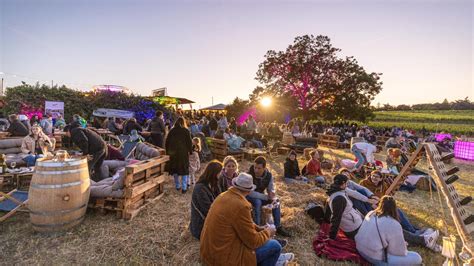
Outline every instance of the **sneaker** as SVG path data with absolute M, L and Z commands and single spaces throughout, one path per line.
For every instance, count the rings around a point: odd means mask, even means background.
M 442 247 L 440 245 L 436 244 L 431 250 L 436 253 L 441 253 L 442 249 Z
M 285 229 L 281 226 L 277 228 L 276 233 L 281 236 L 286 237 L 291 237 L 291 234 Z
M 428 228 L 424 230 L 425 231 L 420 234 L 424 236 L 425 235 L 429 235 L 433 233 L 434 231 L 434 229 L 430 228 Z
M 183 190 L 181 191 L 183 195 L 184 194 L 188 191 L 186 190 Z
M 288 241 L 284 239 L 281 239 L 275 238 L 276 242 L 277 240 L 283 249 L 286 245 L 287 245 Z
M 427 248 L 434 250 L 436 245 L 437 240 L 439 236 L 439 232 L 440 231 L 436 230 L 430 234 L 425 234 L 424 237 L 425 243 Z
M 295 257 L 293 253 L 281 253 L 278 260 L 276 264 L 276 266 L 283 266 L 288 264 L 288 262 L 291 262 L 294 258 Z

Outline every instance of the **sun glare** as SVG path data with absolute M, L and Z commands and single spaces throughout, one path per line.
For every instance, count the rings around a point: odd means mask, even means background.
M 262 99 L 261 102 L 262 106 L 267 107 L 269 107 L 271 105 L 272 101 L 270 97 L 266 97 Z

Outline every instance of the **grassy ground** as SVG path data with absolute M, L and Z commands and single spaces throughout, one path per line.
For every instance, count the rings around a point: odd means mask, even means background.
M 0 225 L 0 264 L 121 264 L 152 264 L 197 265 L 199 256 L 199 243 L 192 238 L 188 229 L 190 217 L 190 204 L 191 192 L 183 195 L 174 190 L 170 179 L 166 185 L 165 196 L 157 203 L 144 209 L 134 220 L 128 222 L 116 219 L 114 215 L 104 215 L 93 212 L 88 213 L 83 223 L 69 232 L 48 235 L 35 233 L 30 226 L 28 216 L 25 212 L 16 215 Z M 349 265 L 349 263 L 333 262 L 317 257 L 312 250 L 312 240 L 319 226 L 304 214 L 304 207 L 311 201 L 322 201 L 326 198 L 324 191 L 316 187 L 308 185 L 296 185 L 288 186 L 281 181 L 284 158 L 280 156 L 271 160 L 269 167 L 276 178 L 277 193 L 282 201 L 282 223 L 294 234 L 285 250 L 294 253 L 300 265 Z M 417 225 L 434 227 L 442 229 L 436 193 L 431 201 L 430 192 L 417 191 L 411 194 L 400 192 L 396 194 L 400 207 L 406 211 L 412 221 Z M 461 169 L 460 175 L 461 179 L 455 186 L 461 196 L 473 195 L 474 183 L 471 176 L 474 171 L 474 164 L 456 160 Z M 426 265 L 441 265 L 444 257 L 426 250 L 425 248 L 409 248 L 420 252 Z M 336 155 L 349 158 L 348 152 L 338 150 Z M 243 162 L 240 170 L 247 170 L 250 162 Z M 474 212 L 472 204 L 468 211 Z M 449 231 L 453 232 L 452 224 Z

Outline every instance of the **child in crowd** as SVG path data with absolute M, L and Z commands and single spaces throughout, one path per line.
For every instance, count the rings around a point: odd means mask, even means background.
M 316 150 L 312 150 L 310 153 L 311 158 L 308 162 L 305 168 L 305 170 L 303 174 L 309 178 L 315 177 L 314 178 L 315 182 L 320 185 L 325 183 L 325 178 L 321 170 L 321 164 L 319 160 L 319 154 Z
M 201 151 L 201 143 L 200 138 L 196 137 L 195 136 L 192 140 L 192 152 L 189 157 L 189 172 L 190 176 L 188 180 L 188 185 L 193 184 L 193 186 L 196 182 L 196 178 L 195 176 L 198 171 L 199 171 L 200 167 L 200 163 L 199 154 Z
M 308 183 L 308 179 L 305 177 L 301 175 L 298 164 L 296 151 L 292 150 L 289 153 L 285 163 L 284 164 L 284 177 L 286 182 L 289 183 L 296 183 L 301 182 Z
M 387 151 L 387 160 L 386 158 L 387 167 L 392 174 L 398 175 L 400 170 L 402 166 L 401 161 L 401 153 L 400 149 L 396 148 L 389 148 Z

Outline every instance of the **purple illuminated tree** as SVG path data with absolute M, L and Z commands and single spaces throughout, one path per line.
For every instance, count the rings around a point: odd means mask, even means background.
M 331 114 L 334 118 L 354 119 L 352 118 L 364 119 L 364 113 L 370 114 L 370 102 L 381 90 L 382 83 L 378 73 L 367 73 L 352 56 L 344 59 L 337 58 L 337 53 L 341 50 L 333 47 L 328 36 L 303 35 L 295 38 L 294 43 L 288 46 L 287 50 L 277 52 L 272 50 L 268 51 L 263 62 L 259 66 L 256 78 L 265 88 L 266 92 L 276 96 L 280 96 L 290 93 L 297 101 L 305 119 L 310 112 L 321 111 L 323 115 Z M 349 107 L 356 107 L 357 113 L 350 112 Z

